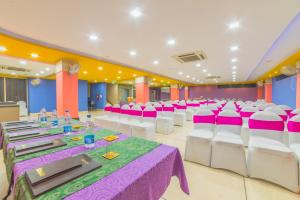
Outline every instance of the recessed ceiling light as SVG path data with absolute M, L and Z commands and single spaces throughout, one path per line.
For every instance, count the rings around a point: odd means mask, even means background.
M 138 75 L 134 74 L 133 73 L 133 77 L 136 77 Z
M 11 75 L 16 75 L 16 72 L 11 72 Z
M 154 60 L 153 63 L 154 65 L 158 65 L 159 63 L 159 61 L 158 60 Z
M 105 78 L 104 81 L 107 81 L 109 79 Z
M 232 71 L 232 74 L 236 74 L 236 71 Z
M 228 26 L 228 28 L 232 30 L 237 29 L 239 28 L 240 24 L 238 21 L 235 21 L 231 22 Z
M 37 73 L 34 75 L 38 76 L 41 74 Z
M 231 58 L 231 62 L 235 63 L 236 62 L 239 60 L 237 58 L 233 58 L 232 60 Z
M 197 80 L 195 81 L 199 83 L 200 81 L 201 80 Z
M 85 74 L 87 74 L 87 71 L 82 72 Z
M 122 71 L 120 70 L 118 70 L 118 74 L 122 74 Z
M 137 54 L 137 52 L 133 50 L 132 50 L 129 52 L 130 56 L 136 56 Z
M 46 67 L 48 68 L 45 68 L 46 71 L 50 71 L 50 68 Z
M 35 53 L 31 53 L 31 57 L 34 58 L 38 58 L 39 56 L 39 55 Z
M 122 77 L 118 76 L 117 79 L 120 79 Z
M 195 80 L 197 78 L 193 77 L 192 76 L 192 80 Z
M 0 46 L 0 52 L 4 52 L 8 50 L 7 49 L 5 46 Z
M 235 51 L 239 50 L 239 46 L 235 45 L 236 46 L 231 46 L 230 49 L 231 51 Z
M 189 74 L 188 76 L 187 74 L 186 78 L 190 78 Z
M 208 72 L 207 76 L 211 76 L 210 72 L 209 74 Z
M 197 62 L 196 67 L 201 67 L 201 65 L 202 64 L 198 63 Z
M 21 60 L 19 63 L 22 65 L 26 65 L 28 63 L 24 60 Z
M 95 84 L 97 81 L 98 80 L 94 80 Z
M 135 18 L 138 18 L 142 16 L 142 12 L 140 8 L 137 7 L 135 8 L 134 9 L 130 11 L 130 15 Z
M 166 82 L 169 84 L 170 84 L 170 81 Z
M 205 72 L 203 73 L 207 72 L 207 69 L 202 69 L 202 72 Z
M 40 71 L 40 74 L 44 74 L 45 72 L 44 71 Z
M 99 65 L 98 70 L 103 70 L 103 68 L 104 67 L 100 66 Z
M 178 72 L 179 75 L 183 75 L 183 72 Z
M 232 66 L 233 71 L 234 70 L 238 68 L 236 66 Z
M 93 41 L 97 41 L 99 39 L 98 35 L 94 34 L 90 34 L 89 37 L 90 40 Z
M 163 83 L 165 81 L 162 80 L 159 82 Z
M 174 46 L 176 44 L 176 40 L 174 39 L 169 39 L 168 38 L 167 43 L 169 46 Z

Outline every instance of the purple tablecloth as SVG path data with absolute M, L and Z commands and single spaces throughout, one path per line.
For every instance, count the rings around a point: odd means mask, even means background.
M 170 182 L 172 176 L 177 176 L 179 180 L 182 191 L 189 195 L 189 189 L 179 149 L 165 145 L 160 145 L 159 147 L 130 163 L 114 173 L 79 191 L 74 193 L 66 198 L 66 200 L 144 200 L 158 200 L 166 190 Z

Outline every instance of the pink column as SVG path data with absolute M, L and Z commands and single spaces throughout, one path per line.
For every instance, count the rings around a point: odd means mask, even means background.
M 269 79 L 265 81 L 265 101 L 269 103 L 273 102 L 272 101 L 272 81 L 273 80 Z
M 170 92 L 171 100 L 175 101 L 173 100 L 179 100 L 179 92 L 178 85 L 176 84 L 172 84 L 170 90 L 171 88 Z
M 300 61 L 298 61 L 296 65 L 297 67 L 296 87 L 296 108 L 300 108 Z
M 148 84 L 147 77 L 137 77 L 135 81 L 136 93 L 136 103 L 147 103 L 149 100 L 149 88 Z
M 69 110 L 70 113 L 72 118 L 78 118 L 78 73 L 72 74 L 68 72 L 70 64 L 70 63 L 71 62 L 62 60 L 62 61 L 58 62 L 56 66 L 57 66 L 56 83 L 56 102 L 57 112 L 58 116 L 63 116 L 65 111 L 65 110 Z
M 189 99 L 188 86 L 185 86 L 184 91 L 184 99 L 187 100 Z

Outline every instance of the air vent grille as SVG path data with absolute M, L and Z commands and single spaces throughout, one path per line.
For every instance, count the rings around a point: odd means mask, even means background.
M 203 51 L 197 51 L 195 52 L 187 53 L 179 55 L 172 56 L 179 62 L 182 63 L 194 62 L 197 61 L 202 61 L 207 59 L 207 57 Z
M 220 79 L 222 77 L 220 76 L 206 76 L 205 79 Z
M 23 68 L 16 67 L 6 66 L 0 66 L 0 69 L 3 70 L 11 71 L 24 72 L 30 72 L 31 70 Z

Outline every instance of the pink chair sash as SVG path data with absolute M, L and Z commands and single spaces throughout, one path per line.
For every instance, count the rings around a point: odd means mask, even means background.
M 163 107 L 163 111 L 174 112 L 174 107 Z
M 204 116 L 194 115 L 193 118 L 193 122 L 196 123 L 205 123 L 214 124 L 215 122 L 215 115 L 210 115 Z
M 227 116 L 217 116 L 216 120 L 216 124 L 221 125 L 239 125 L 241 126 L 243 122 L 242 123 L 242 119 L 241 117 Z
M 249 119 L 248 124 L 250 129 L 259 129 L 266 130 L 283 131 L 284 129 L 284 122 L 282 121 L 269 121 L 263 120 Z
M 294 110 L 285 110 L 285 111 L 288 115 Z
M 240 113 L 241 117 L 249 118 L 251 115 L 255 113 L 256 112 L 242 111 Z
M 300 132 L 300 122 L 290 121 L 289 121 L 287 125 L 288 131 L 291 132 Z
M 215 114 L 213 115 L 218 115 L 219 114 L 219 110 L 213 110 L 211 111 Z
M 291 118 L 299 114 L 290 112 L 289 114 L 289 118 Z
M 193 102 L 192 107 L 199 107 L 200 105 L 200 103 L 194 103 Z
M 282 119 L 283 121 L 287 121 L 288 116 L 286 115 L 279 115 Z
M 189 107 L 193 107 L 193 103 L 187 103 L 186 106 Z
M 139 110 L 130 110 L 129 113 L 130 115 L 135 116 L 142 116 L 143 111 Z
M 162 111 L 163 109 L 163 107 L 155 107 L 156 111 Z
M 157 112 L 155 111 L 143 111 L 143 117 L 156 118 L 157 116 Z
M 112 107 L 111 110 L 111 112 L 116 113 L 120 113 L 121 109 L 118 107 Z
M 121 109 L 120 112 L 122 114 L 129 114 L 130 112 L 130 110 L 126 109 Z
M 143 106 L 142 104 L 141 109 L 144 110 L 146 106 L 144 104 Z
M 187 108 L 186 104 L 185 106 L 181 105 L 177 105 L 177 107 L 175 108 L 182 110 L 187 109 Z
M 108 112 L 112 110 L 112 107 L 110 106 L 106 106 L 104 109 L 104 111 L 108 111 Z

